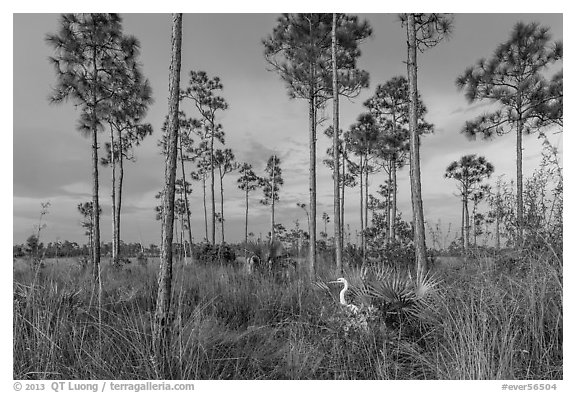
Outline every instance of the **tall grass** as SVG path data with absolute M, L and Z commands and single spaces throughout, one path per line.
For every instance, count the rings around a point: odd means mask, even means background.
M 436 272 L 444 278 L 440 292 L 422 319 L 391 327 L 376 323 L 366 330 L 345 330 L 348 316 L 331 297 L 311 287 L 304 275 L 287 282 L 280 282 L 265 275 L 248 276 L 242 269 L 226 266 L 177 265 L 175 275 L 169 370 L 166 375 L 154 361 L 151 334 L 157 284 L 157 267 L 131 266 L 130 270 L 103 268 L 103 301 L 99 310 L 89 275 L 74 267 L 55 269 L 49 266 L 35 279 L 32 271 L 14 274 L 14 379 L 339 379 L 558 379 L 562 378 L 562 275 L 545 260 L 534 259 L 525 275 L 515 275 L 479 266 Z M 326 278 L 335 278 L 327 267 L 321 274 Z
M 529 268 L 519 274 L 496 268 L 489 270 L 480 265 L 469 267 L 448 276 L 442 294 L 442 300 L 436 304 L 438 314 L 443 316 L 444 323 L 436 327 L 438 362 L 438 377 L 446 379 L 562 379 L 563 312 L 562 285 L 561 272 L 546 257 L 533 255 L 530 260 L 524 262 Z

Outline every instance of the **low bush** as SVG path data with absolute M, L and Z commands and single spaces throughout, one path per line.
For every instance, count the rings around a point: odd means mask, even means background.
M 236 255 L 235 251 L 233 247 L 227 244 L 220 244 L 202 243 L 201 245 L 194 249 L 194 259 L 200 263 L 209 265 L 214 263 L 225 264 L 225 265 L 234 263 L 236 260 Z

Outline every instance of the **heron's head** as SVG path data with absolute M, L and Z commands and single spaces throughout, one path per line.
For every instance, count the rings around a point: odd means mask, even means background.
M 340 283 L 345 285 L 347 284 L 347 280 L 346 279 L 341 277 L 334 281 L 330 281 L 329 283 Z

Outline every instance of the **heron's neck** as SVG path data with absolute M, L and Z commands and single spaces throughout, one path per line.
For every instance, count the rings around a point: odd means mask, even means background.
M 341 290 L 340 295 L 340 303 L 345 306 L 347 306 L 348 305 L 345 299 L 345 294 L 348 289 L 348 284 L 346 281 L 344 284 L 344 288 Z

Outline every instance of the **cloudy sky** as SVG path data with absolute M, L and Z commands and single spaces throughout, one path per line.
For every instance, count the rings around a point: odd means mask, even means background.
M 261 175 L 266 159 L 273 153 L 281 157 L 285 183 L 277 211 L 277 221 L 291 228 L 296 220 L 306 223 L 305 213 L 296 206 L 297 202 L 308 203 L 308 114 L 306 101 L 289 99 L 284 84 L 276 74 L 267 70 L 261 42 L 273 29 L 277 18 L 276 14 L 185 14 L 183 21 L 182 86 L 187 85 L 189 70 L 204 70 L 211 76 L 219 76 L 224 84 L 223 94 L 230 108 L 219 116 L 226 135 L 227 146 L 233 149 L 239 162 L 250 162 Z M 39 221 L 40 203 L 51 202 L 43 237 L 45 241 L 70 240 L 85 242 L 76 205 L 91 199 L 91 143 L 76 130 L 79 112 L 72 104 L 50 105 L 47 100 L 55 83 L 55 74 L 47 59 L 53 52 L 44 41 L 46 34 L 58 30 L 58 14 L 14 14 L 13 84 L 13 243 L 23 243 Z M 562 14 L 456 14 L 453 37 L 419 56 L 419 88 L 428 111 L 427 120 L 434 124 L 436 131 L 422 140 L 422 184 L 426 221 L 431 224 L 440 222 L 446 232 L 449 222 L 458 227 L 460 210 L 454 183 L 443 178 L 446 166 L 466 153 L 484 155 L 495 167 L 494 178 L 503 174 L 508 180 L 515 176 L 515 142 L 512 134 L 490 142 L 470 141 L 459 132 L 464 123 L 487 109 L 486 105 L 468 104 L 454 82 L 457 76 L 481 57 L 489 57 L 498 44 L 506 40 L 515 23 L 536 21 L 550 27 L 553 39 L 562 39 Z M 122 230 L 123 241 L 159 244 L 159 226 L 154 217 L 155 195 L 162 187 L 164 166 L 157 144 L 167 107 L 171 20 L 169 14 L 122 14 L 125 33 L 135 35 L 140 41 L 142 70 L 151 83 L 155 101 L 146 118 L 155 131 L 135 152 L 138 161 L 126 164 Z M 355 99 L 341 103 L 341 127 L 347 129 L 363 109 L 362 103 L 373 94 L 376 86 L 398 75 L 406 75 L 406 37 L 395 14 L 360 14 L 373 26 L 374 36 L 361 45 L 362 55 L 357 66 L 370 72 L 370 86 Z M 243 237 L 244 202 L 242 192 L 236 188 L 237 173 L 225 178 L 225 209 L 227 241 L 237 241 Z M 324 211 L 332 216 L 332 186 L 330 173 L 321 163 L 330 141 L 319 132 L 318 151 L 318 206 L 319 228 L 323 228 L 320 218 Z M 110 170 L 101 168 L 102 240 L 111 241 Z M 257 203 L 261 195 L 254 193 L 251 202 L 251 232 L 266 234 L 270 211 Z M 533 135 L 525 139 L 525 175 L 538 166 L 541 142 Z M 197 183 L 192 199 L 195 240 L 203 238 L 202 193 Z M 408 168 L 399 173 L 399 207 L 405 219 L 410 219 Z M 358 190 L 347 193 L 346 220 L 354 231 L 358 224 Z M 372 191 L 386 178 L 382 173 L 371 178 Z M 562 149 L 562 134 L 550 134 L 552 143 Z M 188 102 L 181 107 L 189 116 L 198 116 Z M 331 104 L 327 104 L 326 115 L 331 114 Z

